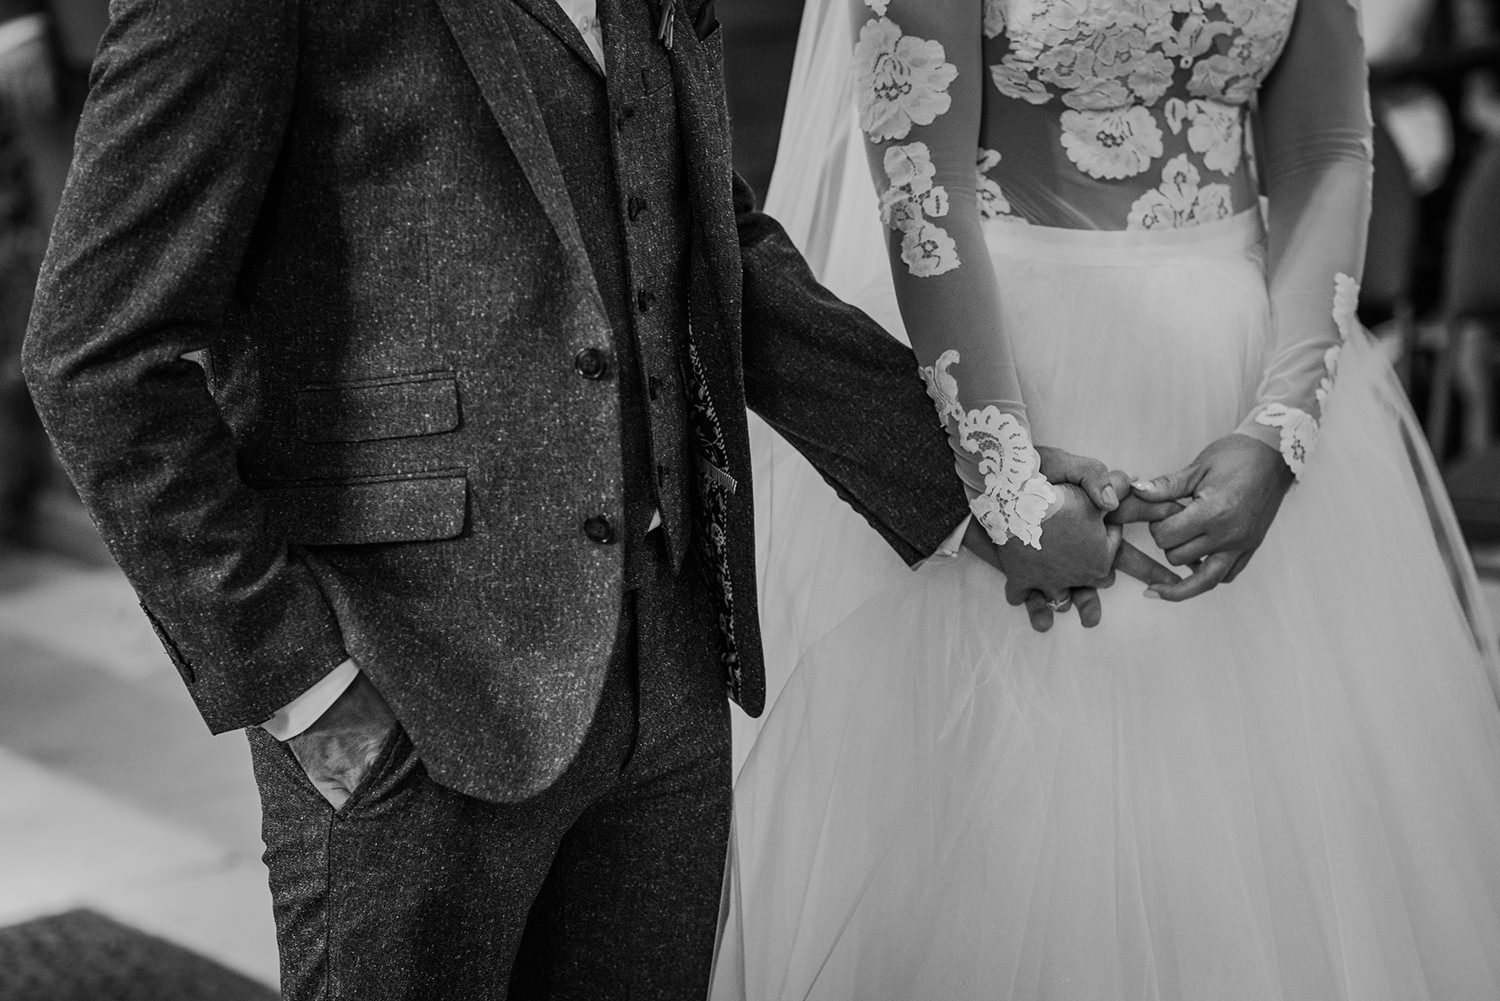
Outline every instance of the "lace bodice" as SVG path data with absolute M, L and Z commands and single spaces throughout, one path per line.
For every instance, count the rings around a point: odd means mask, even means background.
M 1331 386 L 1342 331 L 1352 319 L 1350 275 L 1359 274 L 1368 202 L 1369 118 L 1357 10 L 1350 0 L 848 0 L 855 14 L 854 84 L 858 113 L 891 242 L 892 265 L 901 312 L 980 518 L 998 541 L 1019 534 L 1036 543 L 1041 528 L 1031 520 L 1047 487 L 1038 479 L 1014 367 L 999 326 L 994 279 L 981 226 L 1001 222 L 1081 229 L 1142 230 L 1198 226 L 1256 208 L 1262 191 L 1268 196 L 1268 284 L 1277 338 L 1255 407 L 1239 429 L 1279 448 L 1299 473 Z M 1257 133 L 1265 160 L 1256 167 L 1251 153 Z

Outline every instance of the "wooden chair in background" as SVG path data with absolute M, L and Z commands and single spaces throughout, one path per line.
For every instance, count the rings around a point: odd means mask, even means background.
M 1463 179 L 1451 218 L 1445 262 L 1442 340 L 1435 356 L 1426 430 L 1434 452 L 1441 460 L 1447 449 L 1454 398 L 1460 399 L 1465 409 L 1459 457 L 1445 468 L 1445 477 L 1460 523 L 1471 543 L 1500 544 L 1500 450 L 1495 431 L 1495 353 L 1493 338 L 1500 320 L 1500 142 L 1493 142 L 1479 153 Z

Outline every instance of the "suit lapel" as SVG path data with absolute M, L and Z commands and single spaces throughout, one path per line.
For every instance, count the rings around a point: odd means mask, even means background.
M 586 252 L 562 174 L 509 27 L 498 7 L 498 0 L 436 0 L 452 34 L 489 107 L 504 134 L 528 182 L 565 247 L 576 260 L 586 260 Z
M 737 328 L 740 303 L 738 245 L 735 213 L 732 201 L 733 179 L 729 121 L 722 81 L 722 38 L 716 31 L 709 40 L 697 40 L 693 25 L 679 7 L 675 43 L 669 53 L 676 89 L 683 149 L 695 218 L 703 230 L 704 246 L 715 274 L 714 290 L 721 303 L 723 316 L 732 329 Z
M 583 39 L 579 29 L 569 19 L 556 0 L 508 0 L 525 10 L 545 26 L 591 68 L 602 76 L 604 72 Z M 506 2 L 506 0 L 493 0 L 493 2 Z

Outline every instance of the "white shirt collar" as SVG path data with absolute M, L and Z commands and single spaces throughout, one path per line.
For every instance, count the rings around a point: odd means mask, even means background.
M 585 42 L 597 61 L 601 69 L 605 68 L 605 60 L 603 46 L 602 30 L 597 14 L 597 0 L 555 0 L 580 32 Z

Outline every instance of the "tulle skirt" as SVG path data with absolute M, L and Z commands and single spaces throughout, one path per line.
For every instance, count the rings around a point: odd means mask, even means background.
M 1346 348 L 1319 447 L 1251 564 L 1235 582 L 1182 605 L 1151 599 L 1129 578 L 1104 593 L 1104 623 L 1086 631 L 1070 613 L 1042 635 L 1004 601 L 998 575 L 969 555 L 908 570 L 788 447 L 758 430 L 764 612 L 774 703 L 761 722 L 738 721 L 735 817 L 713 998 L 1082 1001 L 1477 1001 L 1500 998 L 1500 724 L 1488 627 L 1419 435 L 1381 352 L 1362 332 Z M 1251 405 L 1270 334 L 1259 217 L 1250 215 L 1178 233 L 1091 233 L 992 223 L 988 235 L 1036 438 L 1146 477 L 1177 469 L 1234 426 Z M 863 305 L 894 325 L 892 304 L 867 298 Z M 1132 541 L 1156 555 L 1148 533 L 1136 528 Z

